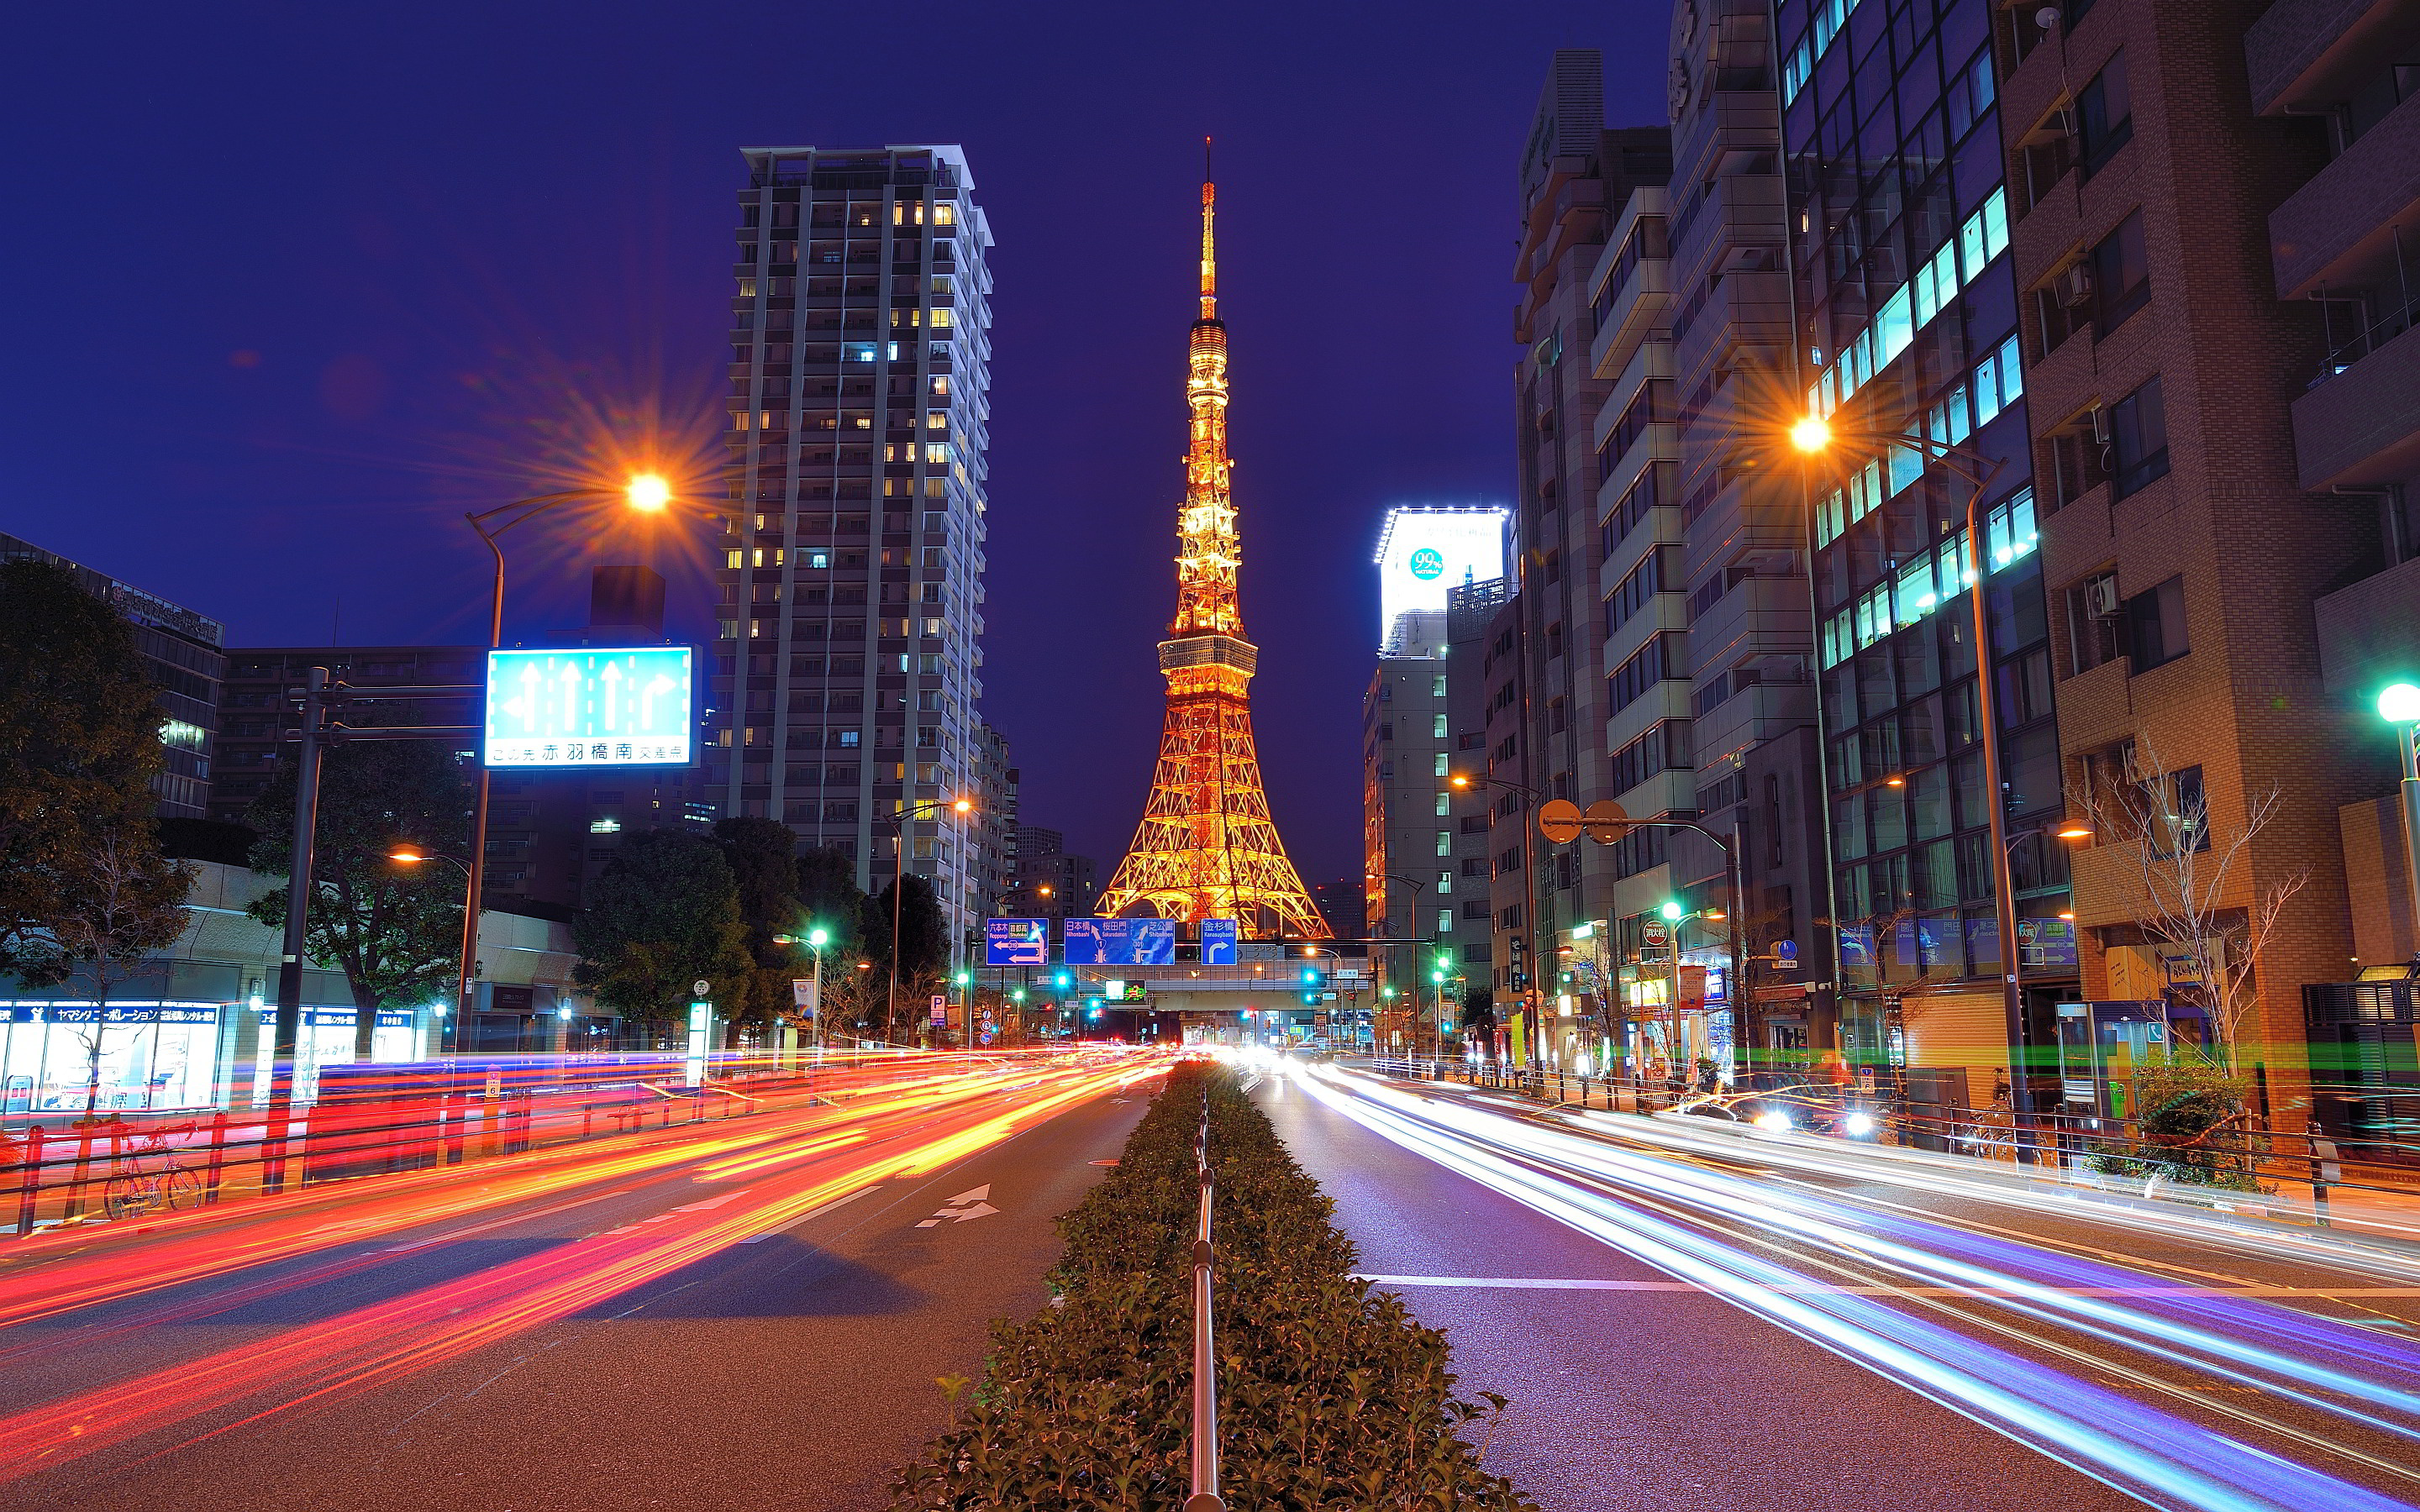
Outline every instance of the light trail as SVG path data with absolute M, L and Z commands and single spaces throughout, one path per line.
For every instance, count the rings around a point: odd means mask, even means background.
M 2188 1388 L 2042 1335 L 2042 1323 L 2198 1376 L 2240 1383 L 2401 1444 L 2420 1437 L 2420 1352 L 2380 1333 L 2208 1288 L 2146 1287 L 2141 1273 L 1897 1212 L 1872 1212 L 1854 1200 L 1671 1158 L 1710 1153 L 1730 1163 L 1769 1158 L 1761 1146 L 1719 1149 L 1659 1130 L 1650 1138 L 1661 1152 L 1640 1154 L 1517 1111 L 1512 1117 L 1462 1098 L 1419 1096 L 1367 1078 L 1323 1074 L 1299 1081 L 1322 1103 L 1393 1142 L 2143 1501 L 2218 1512 L 2405 1508 L 2407 1504 L 2040 1362 L 2040 1353 L 2177 1396 Z M 2420 1483 L 2408 1453 L 2381 1454 L 2328 1440 L 2257 1409 L 2194 1399 L 2196 1407 L 2391 1480 Z M 2011 1349 L 1969 1335 L 1961 1326 L 2009 1340 Z M 2365 1257 L 2357 1271 L 2404 1268 Z M 1802 1267 L 1852 1278 L 1828 1284 Z
M 796 1126 L 749 1135 L 702 1139 L 590 1160 L 574 1173 L 542 1173 L 550 1180 L 601 1185 L 628 1173 L 706 1183 L 749 1177 L 751 1185 L 677 1204 L 649 1218 L 582 1238 L 558 1239 L 535 1253 L 266 1337 L 89 1389 L 0 1419 L 0 1482 L 11 1481 L 197 1418 L 239 1414 L 199 1434 L 208 1438 L 270 1416 L 367 1391 L 526 1331 L 577 1315 L 725 1249 L 785 1228 L 884 1180 L 938 1169 L 1086 1102 L 1162 1073 L 1165 1061 L 1126 1058 L 991 1072 L 834 1110 L 851 1125 L 801 1137 Z M 310 1269 L 302 1273 L 173 1306 L 107 1332 L 211 1313 L 263 1295 L 384 1262 L 393 1255 L 629 1193 L 599 1191 L 576 1200 Z M 410 1198 L 379 1195 L 374 1217 L 324 1225 L 325 1212 L 287 1212 L 274 1234 L 244 1246 L 245 1264 L 324 1243 L 332 1231 L 355 1243 L 366 1232 L 398 1227 L 393 1205 Z M 459 1206 L 494 1205 L 501 1186 L 518 1199 L 544 1185 L 495 1181 Z M 125 1279 L 113 1272 L 105 1281 L 63 1283 L 53 1297 L 80 1297 Z M 1027 1095 L 1006 1111 L 995 1111 L 1008 1081 Z M 69 1343 L 87 1349 L 96 1335 L 77 1329 Z M 425 1225 L 432 1211 L 422 1201 L 408 1221 Z M 224 1259 L 195 1273 L 210 1274 L 235 1262 Z
M 291 1197 L 170 1212 L 144 1219 L 133 1246 L 106 1225 L 54 1230 L 0 1249 L 0 1328 L 310 1254 L 343 1239 L 363 1240 L 585 1187 L 647 1177 L 670 1163 L 721 1151 L 737 1152 L 798 1140 L 802 1119 L 819 1128 L 892 1114 L 911 1113 L 1031 1084 L 1036 1069 L 985 1065 L 974 1072 L 913 1066 L 904 1077 L 855 1086 L 847 1102 L 779 1115 L 771 1127 L 757 1119 L 696 1123 L 481 1161 L 313 1186 Z M 340 1260 L 312 1280 L 360 1268 Z

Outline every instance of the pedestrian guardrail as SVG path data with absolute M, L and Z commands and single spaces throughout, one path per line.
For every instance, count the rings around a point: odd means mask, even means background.
M 2308 1186 L 2318 1225 L 2331 1226 L 2330 1193 L 2367 1193 L 2420 1197 L 2420 1180 L 2398 1180 L 2404 1162 L 2420 1163 L 2420 1146 L 2373 1140 L 2338 1140 L 2313 1125 L 2298 1132 L 2261 1127 L 2246 1118 L 2231 1119 L 2198 1135 L 2180 1137 L 2151 1134 L 2137 1119 L 2064 1112 L 2017 1112 L 2006 1105 L 1921 1112 L 1887 1089 L 1866 1094 L 1837 1087 L 1830 1094 L 1856 1103 L 1874 1122 L 1871 1141 L 2045 1171 L 2086 1170 L 2092 1162 L 2156 1166 L 2198 1161 L 2271 1186 Z M 1596 1077 L 1502 1063 L 1388 1057 L 1369 1061 L 1372 1069 L 1391 1078 L 1446 1082 L 1514 1093 L 1557 1104 L 1641 1116 L 1681 1111 L 1714 1098 L 1708 1091 L 1619 1077 Z M 2168 1192 L 2202 1191 L 2223 1198 L 2232 1189 L 2222 1185 L 2179 1186 Z M 2355 1165 L 2365 1152 L 2377 1163 Z
M 633 1065 L 628 1057 L 495 1057 L 358 1069 L 323 1076 L 316 1102 L 297 1102 L 282 1119 L 273 1108 L 73 1116 L 18 1114 L 0 1121 L 0 1230 L 23 1237 L 64 1222 L 124 1219 L 276 1194 L 304 1186 L 451 1165 L 760 1112 L 773 1096 L 816 1104 L 871 1095 L 925 1074 L 962 1074 L 967 1057 L 950 1054 L 900 1055 L 886 1052 L 715 1057 L 712 1075 L 690 1086 L 676 1056 Z M 976 1073 L 999 1074 L 1004 1068 L 987 1057 Z
M 1199 1187 L 1199 1215 L 1193 1252 L 1194 1313 L 1190 1491 L 1183 1512 L 1224 1512 L 1225 1504 L 1220 1494 L 1218 1432 L 1218 1400 L 1213 1316 L 1215 1251 L 1212 1241 L 1214 1179 L 1208 1157 L 1209 1121 L 1208 1100 L 1205 1090 L 1196 1149 Z

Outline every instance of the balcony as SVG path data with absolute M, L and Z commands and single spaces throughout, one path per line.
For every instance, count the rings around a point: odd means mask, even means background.
M 1660 258 L 1641 260 L 1613 301 L 1595 334 L 1590 352 L 1590 370 L 1599 379 L 1615 379 L 1629 364 L 1639 346 L 1662 321 L 1669 306 L 1668 261 Z
M 2330 375 L 2292 404 L 2292 419 L 2300 486 L 2313 491 L 2342 486 L 2375 485 L 2405 477 L 2420 468 L 2420 326 L 2413 325 L 2406 309 L 2401 332 Z
M 2269 227 L 2279 297 L 2298 301 L 2351 281 L 2356 270 L 2392 256 L 2396 223 L 2402 222 L 2407 241 L 2420 224 L 2420 95 L 2402 101 L 2272 213 Z

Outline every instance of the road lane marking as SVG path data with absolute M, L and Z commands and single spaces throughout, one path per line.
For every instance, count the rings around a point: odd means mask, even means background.
M 380 1253 L 399 1253 L 452 1241 L 494 1228 L 550 1215 L 553 1213 L 628 1194 L 638 1189 L 623 1189 L 583 1197 L 534 1211 L 514 1214 L 421 1240 L 386 1247 Z
M 820 1206 L 775 1228 L 769 1229 L 738 1241 L 742 1244 L 757 1243 L 776 1237 L 807 1222 L 824 1215 L 847 1203 L 867 1195 L 875 1189 L 871 1184 Z
M 947 1199 L 947 1203 L 932 1216 L 913 1226 L 922 1229 L 935 1227 L 946 1220 L 961 1223 L 981 1217 L 998 1214 L 1001 1211 L 986 1201 L 990 1187 L 987 1183 Z
M 2233 1287 L 2056 1287 L 2053 1286 L 1985 1287 L 1865 1285 L 1809 1282 L 1785 1285 L 1750 1285 L 1739 1289 L 1761 1292 L 1918 1297 L 2024 1297 L 2043 1295 L 2128 1298 L 2172 1298 L 2228 1297 L 2256 1298 L 2420 1297 L 2420 1288 Z M 1381 1286 L 1531 1289 L 1562 1289 L 1656 1292 L 1729 1290 L 1679 1280 L 1430 1276 L 1363 1273 L 1355 1278 Z

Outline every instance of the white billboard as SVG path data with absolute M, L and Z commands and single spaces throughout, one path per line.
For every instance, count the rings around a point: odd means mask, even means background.
M 1380 576 L 1381 644 L 1404 613 L 1445 610 L 1450 588 L 1498 579 L 1505 574 L 1505 524 L 1509 512 L 1501 508 L 1469 507 L 1400 506 L 1388 511 L 1375 559 Z

